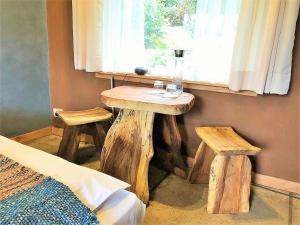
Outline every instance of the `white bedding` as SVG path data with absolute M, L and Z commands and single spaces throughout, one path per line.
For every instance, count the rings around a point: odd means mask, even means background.
M 142 223 L 145 211 L 145 206 L 136 196 L 136 195 L 125 190 L 129 185 L 126 183 L 107 175 L 94 170 L 82 167 L 64 160 L 58 157 L 16 142 L 1 136 L 0 137 L 0 153 L 22 164 L 31 168 L 36 171 L 45 175 L 50 176 L 68 186 L 83 203 L 96 212 L 98 218 L 103 225 L 118 224 L 124 224 L 128 225 L 133 224 L 140 224 Z
M 137 198 L 135 194 L 132 193 L 125 190 L 119 190 L 103 203 L 100 210 L 96 212 L 97 217 L 101 224 L 106 225 L 114 224 L 112 225 L 125 225 L 138 224 L 142 224 L 144 218 L 145 210 L 145 204 Z

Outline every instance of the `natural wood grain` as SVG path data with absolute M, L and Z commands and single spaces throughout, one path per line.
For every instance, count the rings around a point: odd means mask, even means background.
M 196 132 L 202 140 L 202 142 L 196 154 L 192 169 L 189 175 L 190 182 L 202 182 L 207 180 L 208 170 L 209 165 L 211 164 L 211 168 L 209 172 L 209 191 L 207 212 L 212 213 L 230 213 L 249 212 L 249 201 L 251 177 L 251 164 L 247 155 L 254 155 L 258 153 L 260 149 L 250 144 L 233 131 L 232 127 L 202 127 L 196 128 Z M 211 150 L 207 152 L 205 145 L 209 146 Z M 213 151 L 216 155 L 211 163 L 213 156 Z
M 97 72 L 95 76 L 98 78 L 105 79 L 109 79 L 113 78 L 116 80 L 127 81 L 131 82 L 148 84 L 152 84 L 157 80 L 161 80 L 165 82 L 166 83 L 171 83 L 172 81 L 171 77 L 165 76 L 152 76 L 148 74 L 143 76 L 138 75 L 133 73 L 125 73 L 101 72 Z M 233 91 L 229 89 L 229 87 L 223 84 L 218 84 L 205 82 L 197 81 L 184 80 L 183 82 L 184 88 L 189 89 L 208 91 L 223 93 L 242 95 L 251 96 L 257 96 L 257 93 L 250 91 Z
M 154 130 L 155 134 L 154 139 L 155 153 L 158 157 L 160 165 L 166 170 L 176 175 L 186 179 L 187 175 L 187 167 L 184 162 L 183 157 L 181 153 L 181 145 L 182 143 L 181 138 L 177 124 L 176 117 L 171 115 L 167 115 L 157 114 L 155 121 L 155 128 Z
M 108 111 L 102 108 L 97 107 L 97 108 L 87 110 L 75 111 L 65 111 L 57 112 L 57 113 L 60 117 L 66 124 L 70 126 L 86 124 L 96 122 L 105 121 L 109 120 L 112 116 L 112 114 Z
M 232 213 L 249 212 L 249 197 L 250 193 L 251 173 L 251 165 L 250 161 L 247 156 L 239 155 L 241 156 L 227 156 L 217 155 L 213 161 L 211 167 L 209 185 L 208 204 L 207 209 L 208 213 Z
M 161 95 L 151 93 L 152 88 L 139 87 L 125 86 L 121 86 L 101 92 L 101 99 L 103 103 L 110 107 L 114 107 L 118 108 L 140 110 L 171 115 L 177 115 L 182 114 L 190 110 L 194 103 L 194 97 L 192 94 L 186 93 L 181 94 L 178 98 L 165 98 Z
M 21 143 L 24 143 L 29 142 L 42 137 L 50 135 L 52 131 L 52 129 L 51 127 L 48 127 L 40 129 L 34 131 L 13 137 L 10 139 Z
M 82 128 L 82 126 L 66 126 L 64 129 L 62 141 L 61 141 L 58 152 L 58 156 L 59 156 L 69 161 L 74 162 L 76 158 L 76 155 L 80 141 L 80 131 Z
M 101 156 L 100 171 L 122 180 L 131 184 L 130 190 L 135 193 L 144 203 L 148 203 L 149 198 L 148 181 L 148 171 L 149 163 L 153 155 L 152 130 L 153 130 L 154 114 L 153 112 L 129 110 L 127 109 L 121 109 L 118 116 L 109 130 L 107 134 Z
M 201 143 L 196 153 L 194 162 L 189 174 L 188 181 L 193 184 L 198 183 L 196 184 L 203 183 L 207 183 L 209 182 L 210 170 L 211 164 L 215 156 L 215 155 L 212 150 L 210 150 L 204 142 L 201 142 Z
M 252 183 L 259 186 L 262 186 L 285 192 L 290 193 L 300 194 L 300 185 L 299 183 L 290 181 L 283 179 L 278 178 L 257 173 L 252 172 Z M 63 132 L 63 128 L 52 126 L 53 127 L 48 127 L 33 131 L 29 133 L 22 134 L 16 137 L 12 138 L 11 139 L 21 143 L 24 143 L 50 135 L 62 136 Z M 80 141 L 89 142 L 89 143 L 93 143 L 92 137 L 90 135 L 84 136 L 81 133 L 81 137 Z M 187 161 L 188 167 L 193 167 L 195 160 L 195 159 L 191 157 L 187 157 L 185 160 Z M 16 140 L 13 138 L 17 138 Z
M 103 123 L 104 122 L 100 123 L 99 122 L 97 123 L 93 123 L 88 126 L 91 128 L 91 132 L 93 139 L 94 144 L 97 151 L 101 152 L 106 135 L 106 131 L 108 130 Z
M 152 88 L 121 86 L 100 93 L 102 102 L 108 106 L 121 109 L 117 118 L 109 131 L 105 141 L 101 156 L 101 171 L 125 181 L 131 184 L 131 190 L 136 193 L 141 200 L 147 203 L 149 198 L 148 181 L 148 170 L 149 162 L 153 155 L 153 145 L 152 137 L 154 117 L 155 113 L 160 113 L 170 115 L 177 115 L 187 112 L 193 106 L 194 100 L 194 96 L 185 92 L 177 98 L 165 98 L 160 95 L 154 94 Z M 177 146 L 173 153 L 164 155 L 171 160 L 177 160 L 177 155 L 180 150 L 181 140 L 178 130 L 175 117 L 165 117 L 172 122 L 171 126 L 168 124 L 170 135 L 164 137 L 176 143 L 171 143 L 167 141 L 172 146 Z M 178 167 L 172 166 L 171 170 L 180 175 L 186 178 L 186 174 Z M 161 152 L 166 154 L 166 151 Z
M 231 127 L 200 127 L 195 129 L 198 135 L 216 154 L 227 155 L 243 154 L 246 155 L 256 155 L 261 149 L 250 144 L 236 133 L 234 131 Z
M 58 112 L 59 117 L 63 120 L 65 126 L 62 137 L 62 140 L 59 147 L 58 156 L 68 160 L 74 162 L 76 158 L 76 154 L 79 146 L 80 141 L 83 136 L 81 133 L 85 133 L 88 130 L 90 130 L 95 145 L 97 150 L 101 151 L 105 137 L 105 131 L 102 124 L 108 121 L 112 116 L 112 114 L 106 110 L 101 108 L 94 108 L 94 109 L 78 111 L 66 111 Z
M 287 180 L 261 174 L 252 172 L 251 181 L 252 179 L 252 184 L 254 184 L 258 186 L 262 186 L 273 189 L 277 191 L 281 191 L 289 193 L 295 193 L 300 195 L 300 183 L 294 182 Z M 187 157 L 186 159 L 187 163 L 190 168 L 194 165 L 195 159 L 191 157 Z

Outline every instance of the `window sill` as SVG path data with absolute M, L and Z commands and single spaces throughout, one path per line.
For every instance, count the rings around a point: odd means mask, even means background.
M 153 84 L 155 80 L 161 80 L 165 82 L 166 83 L 170 83 L 172 79 L 165 77 L 157 76 L 145 75 L 143 76 L 137 75 L 133 73 L 122 73 L 102 72 L 98 72 L 96 73 L 95 74 L 96 78 L 108 79 L 113 78 L 115 79 L 113 80 L 126 81 L 140 83 L 149 84 Z M 242 95 L 249 96 L 256 96 L 258 95 L 254 92 L 250 91 L 242 91 L 236 92 L 229 89 L 228 86 L 221 84 L 213 84 L 204 82 L 194 81 L 190 81 L 184 80 L 183 82 L 184 88 L 198 90 L 209 91 L 223 93 Z

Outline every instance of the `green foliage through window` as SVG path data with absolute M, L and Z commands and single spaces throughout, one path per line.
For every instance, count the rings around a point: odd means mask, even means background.
M 167 26 L 183 26 L 184 18 L 185 15 L 194 14 L 196 13 L 197 4 L 197 0 L 145 0 L 145 45 L 146 49 L 165 49 L 168 45 L 165 39 L 165 33 L 163 28 Z

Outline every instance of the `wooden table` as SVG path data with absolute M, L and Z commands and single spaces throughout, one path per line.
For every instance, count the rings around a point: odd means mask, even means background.
M 104 144 L 101 155 L 100 171 L 127 182 L 131 185 L 130 190 L 135 193 L 144 203 L 148 203 L 149 198 L 148 181 L 148 171 L 149 163 L 154 153 L 152 136 L 154 119 L 155 113 L 165 114 L 167 123 L 171 123 L 171 129 L 170 133 L 173 139 L 180 138 L 179 132 L 177 127 L 175 115 L 182 114 L 190 110 L 194 102 L 194 96 L 188 93 L 184 93 L 177 98 L 167 98 L 151 93 L 152 88 L 138 87 L 121 86 L 101 92 L 101 99 L 103 103 L 110 107 L 120 108 L 120 112 L 108 132 Z M 173 140 L 177 148 L 172 149 L 174 155 L 180 154 L 180 145 L 178 149 L 179 140 Z

